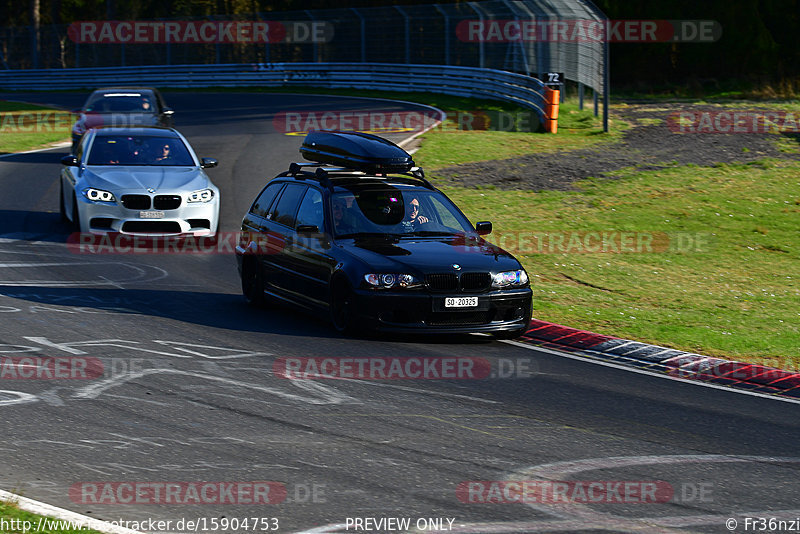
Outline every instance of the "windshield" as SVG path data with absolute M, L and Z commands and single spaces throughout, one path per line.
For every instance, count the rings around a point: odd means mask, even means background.
M 461 234 L 474 231 L 469 222 L 445 196 L 435 191 L 414 189 L 404 190 L 388 188 L 356 190 L 336 193 L 331 198 L 332 217 L 334 232 L 337 237 L 349 237 L 384 235 L 401 237 L 414 235 L 419 236 L 452 235 Z
M 111 93 L 98 95 L 92 98 L 87 104 L 84 110 L 85 112 L 106 113 L 154 113 L 155 109 L 153 98 L 148 95 L 140 93 L 129 93 Z
M 172 137 L 163 137 L 120 135 L 118 136 L 97 136 L 92 144 L 87 161 L 87 165 L 146 165 L 169 166 L 194 166 L 195 164 L 187 148 L 180 139 Z

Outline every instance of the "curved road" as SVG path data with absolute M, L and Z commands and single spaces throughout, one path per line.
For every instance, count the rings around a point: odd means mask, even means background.
M 65 246 L 68 231 L 57 214 L 57 177 L 63 149 L 0 158 L 0 363 L 26 357 L 60 357 L 102 366 L 102 374 L 89 379 L 61 380 L 0 378 L 0 488 L 97 518 L 128 521 L 165 520 L 195 519 L 262 517 L 279 518 L 280 532 L 354 532 L 357 517 L 374 532 L 399 532 L 364 519 L 410 518 L 410 531 L 434 531 L 431 519 L 442 518 L 441 532 L 729 532 L 724 521 L 734 517 L 743 533 L 747 517 L 800 518 L 800 421 L 797 404 L 683 382 L 562 357 L 555 352 L 473 336 L 433 338 L 344 339 L 324 323 L 284 309 L 252 311 L 241 300 L 233 255 L 79 254 Z M 301 138 L 274 131 L 272 117 L 284 110 L 402 110 L 408 105 L 358 99 L 296 95 L 167 93 L 177 124 L 201 156 L 218 157 L 221 166 L 208 172 L 221 189 L 223 230 L 233 231 L 261 185 L 295 159 Z M 288 380 L 275 375 L 272 367 L 278 358 L 308 356 L 478 358 L 491 364 L 492 374 L 470 380 Z M 118 483 L 238 482 L 242 488 L 255 481 L 279 482 L 287 493 L 272 489 L 276 504 L 249 504 L 247 494 L 222 502 L 136 502 Z M 0 95 L 7 98 L 79 107 L 85 94 Z M 526 502 L 478 502 L 486 498 L 514 500 L 519 494 L 491 481 L 528 481 L 540 488 Z

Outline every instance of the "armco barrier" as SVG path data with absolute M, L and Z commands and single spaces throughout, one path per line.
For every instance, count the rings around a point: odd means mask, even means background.
M 485 98 L 510 102 L 535 111 L 544 127 L 553 132 L 557 127 L 552 122 L 552 102 L 545 101 L 550 90 L 537 78 L 500 70 L 438 65 L 403 65 L 375 63 L 261 63 L 256 64 L 163 65 L 142 67 L 128 67 L 22 70 L 0 70 L 0 90 L 17 90 L 92 89 L 105 86 L 136 85 L 181 88 L 260 86 L 264 87 L 307 86 L 330 88 L 352 88 L 410 92 L 430 92 L 476 98 Z

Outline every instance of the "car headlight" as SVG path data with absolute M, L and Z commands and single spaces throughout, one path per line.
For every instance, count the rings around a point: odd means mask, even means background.
M 114 195 L 108 191 L 92 188 L 88 188 L 83 190 L 83 195 L 89 200 L 95 202 L 116 202 Z
M 528 276 L 524 269 L 501 272 L 493 275 L 492 287 L 501 288 L 516 286 L 525 286 L 528 282 Z
M 187 202 L 191 203 L 204 202 L 209 202 L 214 199 L 214 194 L 213 190 L 209 189 L 203 189 L 205 190 L 194 191 L 188 195 Z
M 375 288 L 389 288 L 393 287 L 406 288 L 412 288 L 419 287 L 423 284 L 413 275 L 405 273 L 397 274 L 393 273 L 372 273 L 364 275 L 364 279 L 368 285 Z

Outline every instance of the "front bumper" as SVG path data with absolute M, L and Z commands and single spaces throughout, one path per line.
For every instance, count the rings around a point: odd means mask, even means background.
M 532 307 L 532 291 L 529 287 L 520 289 L 498 290 L 482 293 L 466 293 L 440 294 L 423 291 L 402 291 L 356 290 L 354 308 L 359 324 L 368 324 L 377 331 L 402 333 L 407 332 L 448 333 L 484 333 L 514 331 L 526 328 L 530 322 Z M 478 296 L 478 306 L 474 308 L 444 308 L 445 297 Z
M 218 194 L 213 201 L 205 203 L 187 203 L 183 199 L 179 208 L 160 210 L 139 210 L 126 208 L 119 203 L 92 202 L 78 195 L 82 232 L 98 235 L 111 233 L 137 236 L 211 236 L 216 234 L 218 227 L 219 199 Z M 141 215 L 160 211 L 164 216 L 159 218 L 148 218 Z

